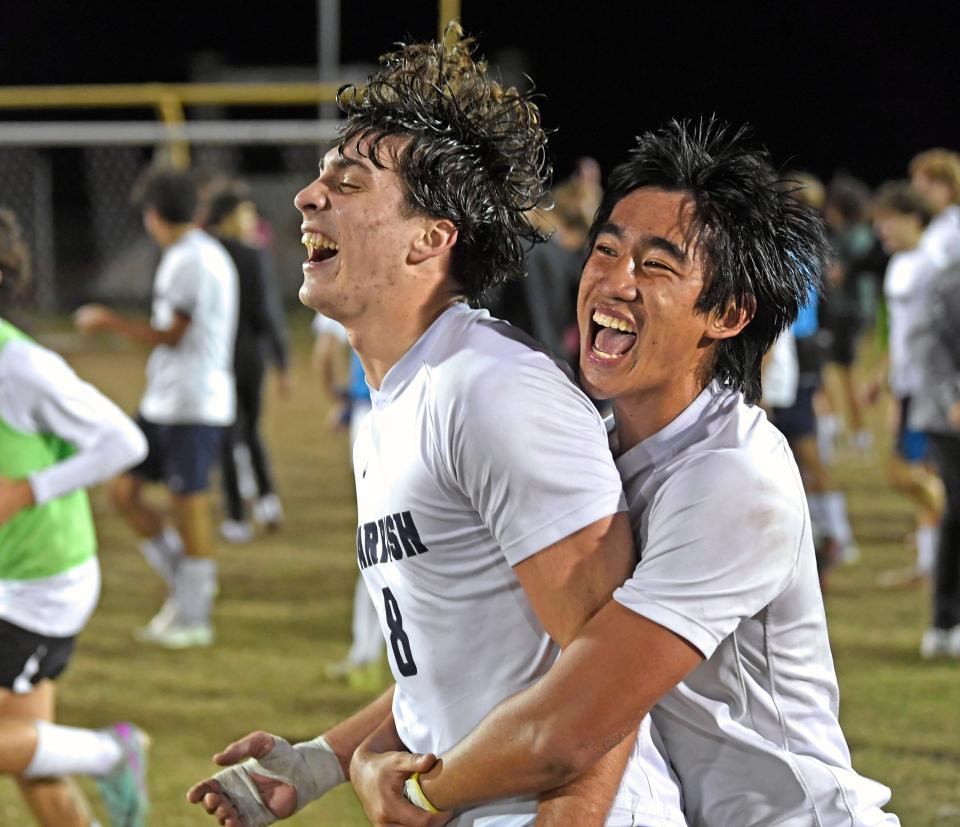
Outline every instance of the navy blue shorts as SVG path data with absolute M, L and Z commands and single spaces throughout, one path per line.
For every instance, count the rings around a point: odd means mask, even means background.
M 56 679 L 67 666 L 75 646 L 75 637 L 58 638 L 41 635 L 4 620 L 0 620 L 0 686 L 17 694 L 29 694 L 42 679 Z
M 211 468 L 218 458 L 225 428 L 218 426 L 187 424 L 170 425 L 153 423 L 138 415 L 136 421 L 146 438 L 148 445 L 148 454 L 145 460 L 129 472 L 135 476 L 151 482 L 163 482 L 174 494 L 187 495 L 207 490 Z
M 794 405 L 785 408 L 777 407 L 773 409 L 773 423 L 789 441 L 816 434 L 816 418 L 813 405 L 813 399 L 817 388 L 809 387 L 798 387 Z
M 910 404 L 910 397 L 900 398 L 900 418 L 895 446 L 897 454 L 909 463 L 920 463 L 929 459 L 929 447 L 926 433 L 910 429 L 908 425 L 908 419 Z

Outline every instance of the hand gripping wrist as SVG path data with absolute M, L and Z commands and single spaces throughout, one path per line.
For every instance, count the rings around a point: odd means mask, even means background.
M 285 739 L 275 736 L 274 748 L 261 759 L 250 759 L 240 764 L 217 773 L 214 777 L 243 819 L 245 827 L 264 827 L 278 820 L 263 803 L 251 774 L 256 774 L 291 785 L 297 792 L 297 811 L 346 780 L 339 761 L 323 736 L 291 746 Z
M 420 772 L 415 772 L 404 782 L 404 797 L 414 805 L 421 809 L 434 814 L 440 812 L 429 800 L 423 791 L 419 781 Z

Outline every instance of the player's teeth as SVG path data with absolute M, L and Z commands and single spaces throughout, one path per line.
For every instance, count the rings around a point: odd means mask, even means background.
M 595 312 L 592 320 L 601 326 L 618 330 L 629 333 L 635 333 L 634 329 L 630 324 L 623 320 L 615 318 L 599 312 Z

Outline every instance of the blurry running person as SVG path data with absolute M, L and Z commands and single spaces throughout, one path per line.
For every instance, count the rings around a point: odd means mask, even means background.
M 253 539 L 253 527 L 247 519 L 239 478 L 236 451 L 241 446 L 246 446 L 256 488 L 252 511 L 255 520 L 272 528 L 278 527 L 283 517 L 282 505 L 275 491 L 267 453 L 259 428 L 264 374 L 268 361 L 276 365 L 278 390 L 283 394 L 289 393 L 288 349 L 285 323 L 274 280 L 265 251 L 255 247 L 257 216 L 256 208 L 246 188 L 235 182 L 220 187 L 211 197 L 205 208 L 206 229 L 223 244 L 236 266 L 239 278 L 239 310 L 233 362 L 237 405 L 236 422 L 226 431 L 221 452 L 222 480 L 228 518 L 220 526 L 221 535 L 230 542 L 241 543 Z
M 77 638 L 95 608 L 101 590 L 95 529 L 85 488 L 101 482 L 132 466 L 146 455 L 146 441 L 133 422 L 95 388 L 79 379 L 66 362 L 0 317 L 0 773 L 12 776 L 37 820 L 44 827 L 90 827 L 95 824 L 83 794 L 68 776 L 81 774 L 95 777 L 114 827 L 143 827 L 148 806 L 145 783 L 146 737 L 137 727 L 124 722 L 99 731 L 55 724 L 56 680 L 69 664 Z M 28 249 L 13 213 L 0 209 L 0 311 L 21 291 L 31 271 Z
M 147 460 L 117 480 L 113 490 L 114 502 L 130 526 L 142 538 L 141 551 L 169 588 L 169 596 L 160 612 L 136 634 L 142 641 L 172 648 L 210 645 L 215 637 L 210 616 L 217 587 L 217 569 L 208 490 L 210 470 L 219 456 L 223 432 L 235 419 L 235 391 L 232 367 L 238 303 L 237 270 L 221 244 L 194 225 L 198 190 L 188 173 L 161 170 L 148 177 L 140 199 L 146 231 L 164 251 L 154 282 L 151 320 L 147 322 L 129 320 L 98 304 L 79 308 L 75 321 L 80 332 L 110 331 L 153 348 L 147 366 L 147 383 L 137 420 L 149 443 Z M 143 498 L 143 485 L 150 482 L 162 482 L 171 496 L 173 524 Z

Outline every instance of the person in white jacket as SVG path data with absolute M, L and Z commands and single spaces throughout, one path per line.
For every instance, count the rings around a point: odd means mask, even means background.
M 113 825 L 141 827 L 148 807 L 144 782 L 146 736 L 131 723 L 118 723 L 99 731 L 54 724 L 55 682 L 69 662 L 77 637 L 95 608 L 100 589 L 95 530 L 85 489 L 113 476 L 139 462 L 146 455 L 146 441 L 137 427 L 115 404 L 77 376 L 60 356 L 38 344 L 9 322 L 0 317 L 0 772 L 14 777 L 38 822 L 45 827 L 91 827 L 96 824 L 80 790 L 68 779 L 71 774 L 86 774 L 96 778 Z M 4 302 L 29 275 L 29 254 L 14 215 L 0 210 L 0 302 Z

